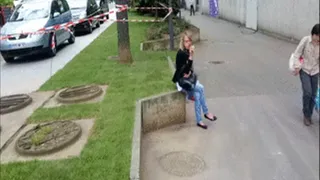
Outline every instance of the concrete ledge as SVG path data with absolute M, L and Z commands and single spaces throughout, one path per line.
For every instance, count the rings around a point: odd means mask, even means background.
M 141 43 L 140 48 L 141 51 L 154 51 L 165 50 L 169 50 L 170 48 L 170 39 L 168 38 L 162 38 L 164 39 L 159 39 L 155 40 L 147 41 Z M 200 40 L 200 29 L 195 26 L 190 24 L 190 28 L 186 30 L 188 30 L 192 32 L 192 36 L 193 42 L 199 42 Z M 180 35 L 174 37 L 174 47 L 177 49 L 179 47 Z
M 130 180 L 140 180 L 140 176 L 141 156 L 141 140 L 143 133 L 149 132 L 173 125 L 186 122 L 186 99 L 184 94 L 178 91 L 171 91 L 173 92 L 164 93 L 159 95 L 153 96 L 139 100 L 136 104 L 135 120 L 134 125 L 132 144 L 132 152 L 130 172 Z
M 154 96 L 141 100 L 142 116 L 142 131 L 145 133 L 157 130 L 168 126 L 186 122 L 185 121 L 186 109 L 186 99 L 184 94 L 178 91 L 174 91 L 172 92 L 166 93 Z

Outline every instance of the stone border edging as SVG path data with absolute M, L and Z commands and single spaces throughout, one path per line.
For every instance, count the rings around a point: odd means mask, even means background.
M 136 103 L 135 119 L 134 126 L 132 142 L 132 150 L 131 159 L 130 176 L 130 180 L 140 180 L 140 168 L 141 160 L 140 162 L 141 148 L 141 141 L 142 133 L 141 129 L 142 121 L 142 115 L 141 100 L 138 100 Z

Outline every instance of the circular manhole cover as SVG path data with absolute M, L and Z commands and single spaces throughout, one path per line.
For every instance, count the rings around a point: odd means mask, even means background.
M 181 151 L 177 152 L 173 152 L 166 154 L 160 158 L 159 162 L 162 169 L 171 174 L 176 176 L 183 177 L 190 177 L 199 173 L 203 171 L 205 167 L 205 163 L 199 156 L 186 152 Z
M 6 96 L 0 98 L 0 114 L 3 114 L 12 112 L 23 108 L 30 104 L 32 102 L 32 98 L 29 95 L 25 94 L 18 94 L 14 95 Z
M 56 122 L 49 123 L 42 125 L 38 125 L 25 133 L 17 139 L 15 146 L 17 152 L 21 154 L 28 155 L 38 155 L 49 154 L 57 151 L 62 149 L 67 146 L 73 144 L 81 135 L 82 130 L 80 126 L 76 123 L 69 121 L 60 121 Z
M 209 61 L 210 64 L 219 65 L 220 64 L 224 64 L 224 61 Z
M 77 86 L 65 89 L 58 94 L 57 99 L 59 102 L 66 103 L 74 103 L 78 102 L 85 101 L 92 99 L 101 95 L 103 91 L 102 88 L 96 85 L 83 85 L 81 86 Z

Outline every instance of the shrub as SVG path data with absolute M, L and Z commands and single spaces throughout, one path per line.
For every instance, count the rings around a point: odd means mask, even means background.
M 155 23 L 150 26 L 147 32 L 147 40 L 151 40 L 160 39 L 164 37 L 164 36 L 168 36 L 169 32 L 169 27 L 168 22 L 163 22 L 161 23 Z M 174 36 L 176 36 L 178 35 L 185 30 L 189 28 L 190 24 L 184 20 L 182 19 L 173 19 L 174 31 Z
M 162 7 L 159 3 L 165 4 L 167 7 L 169 3 L 169 0 L 140 0 L 136 3 L 136 7 Z M 176 16 L 179 12 L 180 6 L 179 1 L 173 0 L 172 1 L 173 15 Z M 141 14 L 150 14 L 153 16 L 157 15 L 156 14 L 156 10 L 144 9 L 138 9 L 137 11 Z M 164 10 L 158 10 L 158 17 L 164 17 L 168 12 Z

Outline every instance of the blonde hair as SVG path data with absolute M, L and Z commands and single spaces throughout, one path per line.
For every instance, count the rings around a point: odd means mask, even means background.
M 189 31 L 185 31 L 181 34 L 179 47 L 182 51 L 183 50 L 185 49 L 184 44 L 184 38 L 187 37 L 188 37 L 188 39 L 192 41 L 192 33 Z

